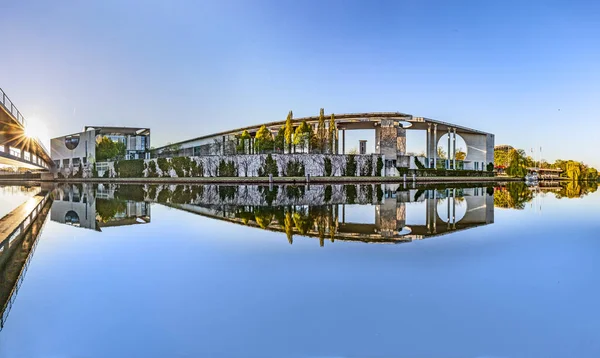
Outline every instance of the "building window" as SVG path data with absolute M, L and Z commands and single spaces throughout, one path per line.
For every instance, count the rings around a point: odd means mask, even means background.
M 31 161 L 35 163 L 37 163 L 37 156 L 34 154 L 32 154 L 31 157 L 32 157 Z
M 5 150 L 5 149 L 4 145 L 0 145 L 0 152 L 4 152 Z
M 25 151 L 23 152 L 24 156 L 24 159 L 28 161 L 31 161 L 31 153 L 27 151 Z
M 80 163 L 80 159 L 78 158 L 73 158 L 72 161 L 72 163 L 74 167 L 78 167 Z
M 82 162 L 84 165 L 87 164 L 87 159 L 88 158 L 84 157 L 82 158 Z M 86 143 L 87 145 L 87 142 Z
M 65 168 L 69 168 L 70 166 L 70 159 L 63 159 L 62 162 L 62 167 Z
M 17 157 L 21 157 L 21 150 L 17 148 L 11 147 L 10 147 L 9 151 L 10 155 Z
M 58 168 L 62 167 L 60 165 L 60 160 L 55 160 L 54 163 L 57 168 Z

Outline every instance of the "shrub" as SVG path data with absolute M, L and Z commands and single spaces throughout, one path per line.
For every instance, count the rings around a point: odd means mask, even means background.
M 330 158 L 329 157 L 325 157 L 324 160 L 324 176 L 331 176 L 332 174 L 332 163 Z
M 492 171 L 494 170 L 494 165 L 491 161 L 490 163 L 488 163 L 486 167 L 487 171 L 491 172 Z
M 324 193 L 324 200 L 325 202 L 329 202 L 331 200 L 332 196 L 332 187 L 331 185 L 327 185 L 325 188 Z
M 419 161 L 417 157 L 414 157 L 414 161 L 416 166 L 417 166 L 418 169 L 425 169 L 425 166 Z
M 171 165 L 174 170 L 175 170 L 177 177 L 185 177 L 186 175 L 186 169 L 190 168 L 191 162 L 191 161 L 189 157 L 173 157 L 171 160 Z
M 117 162 L 115 162 L 115 168 L 118 168 L 118 176 L 122 178 L 138 178 L 143 177 L 144 163 L 143 159 L 136 159 L 132 160 L 128 160 Z
M 147 163 L 147 177 L 158 177 L 156 161 L 151 161 Z
M 347 176 L 351 177 L 356 176 L 357 165 L 356 162 L 356 156 L 352 154 L 347 156 L 347 161 L 344 175 Z
M 383 160 L 381 157 L 378 157 L 376 166 L 377 170 L 376 176 L 381 176 L 382 174 L 382 170 L 384 165 Z
M 295 160 L 287 163 L 286 169 L 285 172 L 285 176 L 290 177 L 305 176 L 305 167 L 303 163 L 299 161 Z
M 272 158 L 271 154 L 268 154 L 262 166 L 258 170 L 258 176 L 261 177 L 267 177 L 271 173 L 274 177 L 278 176 L 278 169 L 276 160 Z
M 226 161 L 222 159 L 219 164 L 217 176 L 222 177 L 236 177 L 237 175 L 237 169 L 235 163 L 232 161 Z
M 170 170 L 172 167 L 172 166 L 168 159 L 164 158 L 157 158 L 157 163 L 158 167 L 162 172 L 162 177 L 169 177 L 170 175 Z
M 92 170 L 91 174 L 93 178 L 97 178 L 98 177 L 98 173 L 95 161 L 92 166 Z
M 194 160 L 191 159 L 190 162 L 189 175 L 193 177 L 203 177 L 204 175 L 204 168 L 202 163 L 198 163 Z
M 346 203 L 349 204 L 354 204 L 356 200 L 357 194 L 357 189 L 355 185 L 344 185 L 344 190 L 346 194 Z

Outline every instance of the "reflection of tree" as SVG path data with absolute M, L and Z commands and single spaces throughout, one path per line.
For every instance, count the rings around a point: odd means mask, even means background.
M 264 200 L 267 204 L 267 205 L 271 206 L 274 200 L 277 198 L 278 192 L 279 187 L 274 185 L 272 189 L 267 186 L 261 186 L 258 188 L 262 195 Z
M 96 199 L 96 214 L 100 221 L 105 223 L 109 221 L 117 215 L 126 211 L 126 204 L 124 201 L 111 199 Z
M 299 233 L 303 235 L 307 234 L 311 227 L 313 222 L 310 216 L 305 214 L 301 211 L 296 211 L 293 216 L 294 222 L 295 225 L 298 230 Z
M 557 192 L 555 192 L 555 196 L 560 199 L 565 197 L 568 198 L 578 198 L 594 192 L 598 189 L 598 182 L 578 181 L 570 181 L 566 182 L 560 182 L 561 189 Z
M 293 242 L 293 227 L 294 223 L 293 223 L 291 211 L 287 210 L 285 214 L 285 229 L 286 235 L 290 244 L 294 243 Z
M 524 209 L 526 203 L 532 200 L 533 194 L 526 185 L 522 182 L 514 182 L 510 183 L 507 183 L 505 187 L 495 191 L 494 194 L 494 204 L 496 207 L 517 209 Z
M 355 185 L 344 185 L 344 188 L 346 196 L 346 203 L 349 204 L 354 204 L 356 200 L 357 194 L 357 189 Z
M 273 211 L 269 208 L 257 208 L 255 211 L 255 220 L 258 225 L 263 229 L 266 229 L 270 224 L 272 220 L 273 216 Z
M 228 200 L 232 200 L 234 199 L 236 194 L 237 188 L 236 186 L 219 186 L 218 189 L 219 196 L 220 200 L 224 201 Z

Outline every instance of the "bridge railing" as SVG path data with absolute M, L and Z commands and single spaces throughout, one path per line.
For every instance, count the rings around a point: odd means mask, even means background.
M 4 91 L 0 88 L 0 102 L 4 108 L 16 118 L 19 123 L 24 127 L 25 127 L 25 119 L 23 116 L 14 104 L 9 98 Z

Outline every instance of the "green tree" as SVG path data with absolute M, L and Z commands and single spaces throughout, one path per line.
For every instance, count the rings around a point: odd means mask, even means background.
M 124 143 L 118 141 L 116 142 L 112 140 L 105 136 L 100 136 L 96 141 L 96 161 L 116 160 L 121 159 L 125 156 L 126 147 Z
M 509 160 L 509 165 L 506 170 L 506 173 L 511 176 L 519 177 L 523 177 L 527 174 L 526 161 L 526 154 L 524 150 L 520 149 L 519 150 L 515 149 L 510 149 L 508 158 Z
M 309 144 L 312 138 L 313 131 L 311 126 L 305 121 L 303 121 L 300 126 L 296 130 L 294 136 L 294 144 L 297 145 L 303 152 L 306 147 L 310 152 Z
M 238 140 L 237 148 L 236 149 L 239 154 L 249 154 L 249 143 L 251 139 L 251 137 L 248 131 L 244 130 L 241 134 L 237 136 Z
M 267 151 L 273 150 L 274 141 L 273 136 L 270 130 L 264 125 L 260 127 L 260 128 L 256 134 L 255 141 L 255 147 L 258 153 L 263 153 Z
M 282 126 L 279 130 L 277 134 L 274 139 L 274 150 L 279 153 L 283 153 L 284 152 L 285 144 L 285 127 Z
M 330 153 L 334 153 L 335 152 L 336 134 L 336 129 L 334 113 L 333 115 L 332 113 L 329 121 L 328 132 L 329 133 L 328 137 L 329 145 L 329 149 Z
M 322 107 L 320 110 L 319 118 L 317 126 L 317 131 L 315 136 L 317 148 L 318 149 L 320 153 L 324 153 L 326 148 L 327 136 L 327 131 L 325 125 L 324 110 Z
M 292 136 L 294 131 L 293 128 L 292 124 L 293 112 L 290 110 L 287 117 L 285 125 L 285 143 L 287 144 L 288 148 L 288 153 L 291 153 L 293 141 L 292 140 Z

